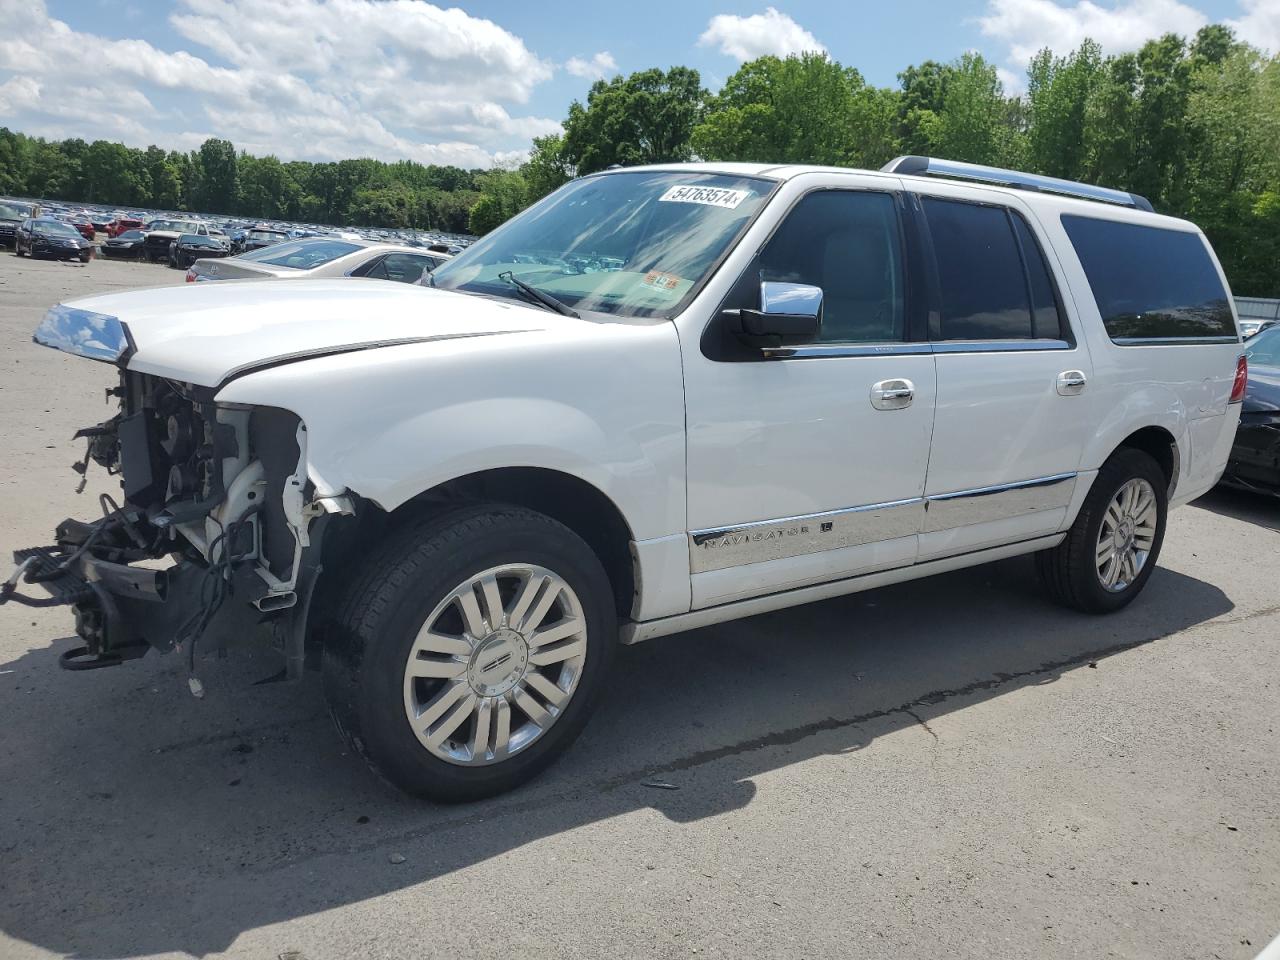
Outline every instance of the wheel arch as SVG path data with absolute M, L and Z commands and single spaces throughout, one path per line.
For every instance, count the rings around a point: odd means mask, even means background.
M 1176 438 L 1167 428 L 1157 425 L 1149 425 L 1136 430 L 1123 439 L 1111 453 L 1127 448 L 1139 450 L 1151 456 L 1160 467 L 1168 482 L 1168 498 L 1172 498 L 1178 483 L 1181 467 L 1181 456 Z
M 481 502 L 507 503 L 537 511 L 563 524 L 583 539 L 599 559 L 608 577 L 620 619 L 629 617 L 635 601 L 638 579 L 631 545 L 634 537 L 630 524 L 615 502 L 596 486 L 577 476 L 555 469 L 539 467 L 504 467 L 482 470 L 443 481 L 387 511 L 371 501 L 363 499 L 356 513 L 364 515 L 343 538 L 325 544 L 325 553 L 338 557 L 337 566 L 351 563 L 366 552 L 367 546 L 410 517 L 443 511 L 459 504 Z

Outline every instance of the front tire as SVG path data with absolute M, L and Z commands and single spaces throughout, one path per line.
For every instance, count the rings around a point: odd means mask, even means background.
M 1065 539 L 1059 546 L 1036 554 L 1038 571 L 1050 595 L 1060 603 L 1085 612 L 1110 613 L 1126 606 L 1141 592 L 1155 568 L 1166 530 L 1168 478 L 1153 458 L 1143 451 L 1122 447 L 1105 462 Z
M 584 726 L 603 685 L 617 645 L 617 617 L 609 581 L 595 553 L 574 533 L 550 517 L 516 506 L 477 503 L 421 520 L 370 554 L 341 604 L 324 652 L 325 692 L 340 732 L 380 775 L 410 794 L 442 802 L 474 800 L 507 791 L 537 775 L 567 750 Z

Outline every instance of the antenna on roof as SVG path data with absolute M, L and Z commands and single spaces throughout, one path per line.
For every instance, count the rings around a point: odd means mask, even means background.
M 977 182 L 1000 186 L 1062 195 L 1154 212 L 1150 201 L 1143 196 L 1119 190 L 1022 172 L 964 162 L 919 156 L 901 156 L 881 167 L 882 172 L 909 175 L 929 176 Z

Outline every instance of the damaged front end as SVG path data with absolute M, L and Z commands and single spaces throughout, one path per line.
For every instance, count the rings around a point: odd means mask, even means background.
M 265 635 L 285 653 L 285 676 L 296 677 L 302 670 L 311 593 L 320 572 L 318 543 L 331 516 L 353 511 L 346 497 L 317 498 L 306 473 L 306 428 L 295 414 L 280 409 L 216 403 L 212 389 L 122 370 L 120 386 L 108 392 L 119 398 L 120 413 L 77 434 L 88 443 L 84 461 L 75 468 L 83 474 L 92 462 L 121 478 L 122 503 L 102 495 L 102 517 L 89 523 L 68 519 L 57 527 L 54 545 L 14 552 L 19 568 L 0 589 L 0 599 L 38 606 L 70 603 L 83 646 L 63 654 L 61 663 L 71 670 L 114 665 L 153 649 L 168 651 L 184 646 L 192 664 L 192 692 L 201 690 L 194 674 L 196 647 L 217 649 Z M 20 583 L 44 585 L 51 596 L 39 599 L 19 592 Z

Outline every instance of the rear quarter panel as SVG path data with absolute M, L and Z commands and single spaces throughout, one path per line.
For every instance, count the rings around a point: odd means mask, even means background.
M 1163 427 L 1175 438 L 1180 456 L 1175 499 L 1178 503 L 1211 487 L 1221 474 L 1238 418 L 1238 406 L 1228 403 L 1237 360 L 1242 351 L 1240 343 L 1119 346 L 1108 335 L 1083 268 L 1060 218 L 1064 213 L 1120 220 L 1165 229 L 1182 229 L 1200 234 L 1198 228 L 1186 221 L 1064 198 L 1042 197 L 1034 204 L 1036 216 L 1052 243 L 1068 288 L 1063 291 L 1077 336 L 1088 347 L 1093 367 L 1087 414 L 1093 425 L 1082 452 L 1080 471 L 1096 470 L 1129 435 L 1147 426 Z M 1207 241 L 1200 235 L 1220 276 L 1234 315 L 1228 283 Z

